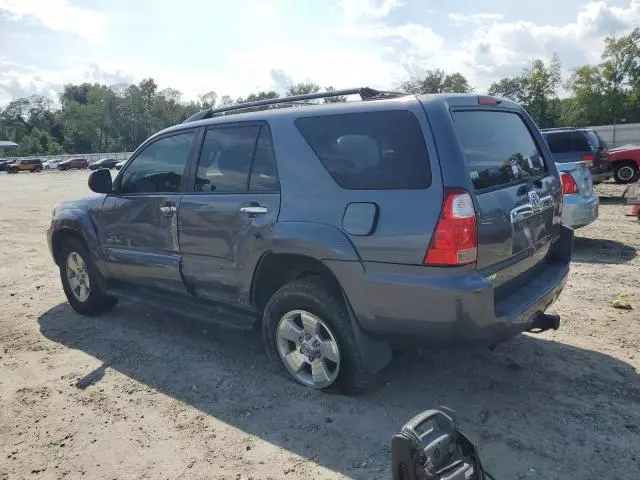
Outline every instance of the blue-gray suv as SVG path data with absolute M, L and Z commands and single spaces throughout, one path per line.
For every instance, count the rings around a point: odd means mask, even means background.
M 363 88 L 268 100 L 200 112 L 183 123 L 157 133 L 140 146 L 113 180 L 107 169 L 93 171 L 88 186 L 98 194 L 57 206 L 47 237 L 69 303 L 79 314 L 94 315 L 109 311 L 119 298 L 142 302 L 185 316 L 262 329 L 266 350 L 284 374 L 309 387 L 358 390 L 390 360 L 393 346 L 463 344 L 492 346 L 522 332 L 558 328 L 559 317 L 544 313 L 562 291 L 569 269 L 573 239 L 572 230 L 561 225 L 562 193 L 559 176 L 548 148 L 532 120 L 520 106 L 507 100 L 475 95 L 412 96 Z M 324 98 L 360 93 L 362 101 L 318 104 Z

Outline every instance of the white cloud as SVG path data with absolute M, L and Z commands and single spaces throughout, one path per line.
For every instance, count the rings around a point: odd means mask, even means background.
M 477 70 L 488 74 L 502 72 L 507 68 L 516 73 L 534 57 L 550 58 L 553 53 L 558 53 L 565 66 L 572 68 L 578 64 L 598 62 L 603 47 L 602 40 L 606 35 L 623 33 L 640 24 L 640 0 L 631 0 L 627 8 L 609 6 L 603 1 L 589 3 L 583 6 L 578 13 L 575 21 L 562 26 L 548 25 L 541 25 L 526 21 L 510 22 L 496 22 L 491 25 L 478 28 L 466 43 L 466 49 L 472 58 L 474 66 Z
M 486 23 L 489 23 L 501 20 L 504 18 L 504 14 L 498 13 L 485 13 L 465 14 L 457 12 L 453 13 L 449 13 L 448 17 L 450 20 L 452 25 L 457 26 L 468 24 L 478 25 Z
M 430 28 L 420 25 L 412 23 L 396 26 L 390 26 L 382 24 L 353 26 L 339 32 L 346 37 L 360 39 L 402 39 L 406 41 L 415 48 L 424 53 L 440 51 L 444 44 L 444 38 L 438 35 Z
M 399 0 L 340 0 L 339 5 L 348 19 L 353 20 L 364 17 L 382 18 L 388 16 L 391 11 L 401 6 L 402 2 Z
M 92 41 L 99 41 L 106 35 L 106 17 L 103 13 L 70 5 L 69 0 L 0 0 L 0 10 L 10 13 L 14 20 L 21 20 L 25 18 L 34 19 L 46 27 L 55 31 L 76 33 Z

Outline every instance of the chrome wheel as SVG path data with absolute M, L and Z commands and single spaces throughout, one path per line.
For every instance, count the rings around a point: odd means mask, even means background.
M 625 165 L 625 166 L 620 167 L 617 172 L 618 177 L 621 181 L 625 182 L 629 182 L 630 181 L 634 178 L 635 174 L 635 170 L 633 167 Z
M 340 354 L 337 341 L 328 326 L 318 317 L 308 312 L 301 310 L 294 310 L 284 315 L 279 322 L 277 329 L 277 348 L 281 359 L 286 368 L 295 379 L 304 385 L 320 389 L 330 386 L 337 379 L 340 369 Z
M 66 267 L 66 276 L 69 288 L 76 299 L 80 302 L 85 302 L 89 298 L 90 292 L 90 283 L 88 271 L 84 260 L 81 255 L 76 252 L 70 252 L 67 258 Z

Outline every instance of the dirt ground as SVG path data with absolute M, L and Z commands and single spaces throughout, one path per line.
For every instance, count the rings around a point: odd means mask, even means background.
M 603 198 L 599 221 L 577 232 L 573 268 L 567 288 L 553 309 L 564 321 L 559 332 L 520 336 L 494 350 L 405 353 L 395 360 L 368 394 L 352 398 L 307 390 L 275 374 L 266 361 L 258 333 L 230 331 L 185 321 L 131 304 L 120 303 L 112 313 L 98 318 L 83 318 L 72 311 L 65 300 L 56 269 L 47 251 L 45 235 L 53 207 L 60 201 L 86 194 L 87 172 L 0 175 L 0 479 L 194 479 L 219 478 L 390 479 L 390 436 L 417 412 L 443 404 L 457 410 L 463 427 L 479 443 L 487 468 L 498 479 L 640 479 L 640 244 L 640 221 L 625 215 L 630 209 L 614 198 Z M 624 292 L 637 310 L 615 310 L 609 303 Z M 622 187 L 604 184 L 599 190 L 619 197 Z

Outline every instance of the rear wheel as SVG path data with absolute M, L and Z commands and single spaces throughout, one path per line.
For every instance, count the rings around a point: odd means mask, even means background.
M 81 314 L 91 316 L 110 311 L 117 302 L 117 299 L 104 295 L 99 288 L 99 273 L 94 265 L 84 244 L 76 238 L 69 238 L 62 245 L 59 256 L 59 266 L 61 280 L 66 297 L 74 310 Z
M 633 162 L 625 162 L 615 167 L 614 172 L 614 178 L 616 183 L 623 184 L 632 183 L 637 180 L 638 174 L 638 166 Z
M 359 352 L 344 303 L 339 292 L 335 292 L 319 277 L 307 277 L 287 284 L 275 293 L 267 304 L 263 317 L 263 339 L 270 358 L 279 364 L 280 371 L 289 378 L 305 386 L 318 389 L 329 389 L 354 393 L 365 388 L 371 376 L 366 369 Z

